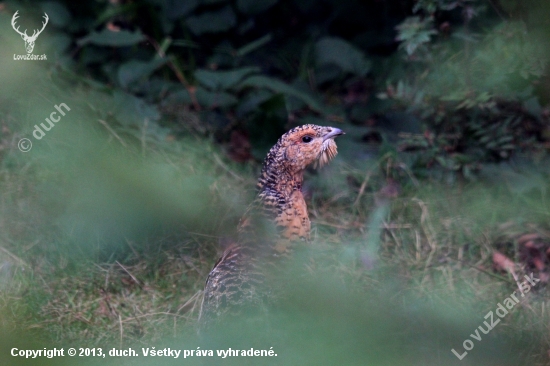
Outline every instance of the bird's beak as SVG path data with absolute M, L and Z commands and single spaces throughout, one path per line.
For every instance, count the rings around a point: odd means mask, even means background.
M 341 130 L 340 129 L 331 127 L 329 132 L 325 135 L 323 137 L 323 141 L 334 138 L 337 136 L 345 134 L 346 133 Z

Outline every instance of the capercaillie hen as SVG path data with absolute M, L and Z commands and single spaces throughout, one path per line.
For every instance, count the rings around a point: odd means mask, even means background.
M 334 138 L 345 133 L 339 129 L 308 124 L 294 128 L 283 135 L 271 149 L 265 159 L 257 185 L 258 193 L 256 198 L 244 215 L 239 224 L 239 237 L 237 242 L 228 247 L 209 274 L 205 285 L 199 318 L 199 325 L 203 329 L 220 320 L 231 316 L 247 314 L 252 310 L 257 310 L 269 303 L 274 292 L 267 280 L 269 271 L 273 272 L 292 251 L 293 243 L 310 240 L 310 222 L 305 201 L 302 193 L 303 175 L 306 167 L 312 164 L 321 166 L 329 162 L 338 153 Z

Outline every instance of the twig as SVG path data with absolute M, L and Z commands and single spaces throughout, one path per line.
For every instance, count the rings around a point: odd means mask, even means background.
M 497 14 L 501 19 L 501 20 L 506 21 L 506 19 L 502 14 L 498 7 L 492 0 L 488 0 L 488 1 L 491 5 Z
M 141 140 L 142 156 L 146 155 L 145 154 L 146 146 L 146 135 L 148 124 L 148 118 L 144 118 L 144 123 L 142 129 Z
M 131 277 L 133 281 L 141 287 L 142 287 L 141 283 L 121 264 L 117 261 L 115 262 Z
M 200 233 L 188 231 L 189 234 L 205 237 L 213 238 L 217 239 L 221 238 L 219 237 L 221 236 L 211 235 Z
M 403 170 L 407 173 L 412 183 L 417 187 L 419 186 L 419 182 L 418 181 L 408 167 L 403 163 L 399 163 L 397 166 Z
M 195 87 L 190 85 L 183 74 L 170 58 L 168 58 L 167 63 L 170 68 L 174 73 L 180 82 L 186 89 L 189 94 L 195 110 L 200 111 L 201 107 L 196 98 L 195 91 Z M 158 55 L 162 58 L 166 58 L 166 54 L 156 40 L 151 37 L 146 36 L 157 52 Z
M 372 168 L 372 169 L 368 171 L 362 183 L 357 197 L 353 205 L 355 207 L 357 206 L 360 200 L 360 199 L 364 193 L 366 187 L 371 177 L 374 172 L 375 168 L 379 166 L 381 162 L 389 156 L 392 154 L 388 152 L 381 157 Z
M 191 303 L 193 303 L 193 306 L 190 311 L 193 312 L 199 299 L 200 299 L 201 295 L 203 295 L 203 291 L 201 290 L 199 290 L 186 302 L 175 312 L 178 313 L 183 309 L 184 309 Z
M 417 231 L 419 230 L 414 229 L 415 237 L 415 241 L 416 257 L 416 261 L 419 262 L 421 257 L 421 242 L 420 233 Z
M 229 173 L 235 178 L 241 182 L 243 182 L 246 180 L 240 176 L 232 171 L 226 164 L 224 164 L 217 154 L 213 153 L 214 158 L 215 162 L 221 166 L 225 171 Z
M 373 169 L 368 171 L 360 187 L 360 189 L 356 199 L 354 203 L 353 202 L 353 206 L 357 206 L 361 198 L 364 193 L 366 187 L 374 171 L 374 167 Z
M 77 313 L 75 316 L 75 318 L 89 325 L 91 325 L 92 324 L 90 320 L 87 319 L 83 316 Z
M 125 239 L 128 245 L 136 257 L 137 258 L 139 258 L 140 257 L 136 250 L 134 248 L 131 242 L 131 241 L 126 238 Z
M 499 275 L 490 272 L 486 270 L 473 265 L 463 260 L 457 259 L 451 257 L 447 257 L 450 259 L 463 264 L 469 267 L 484 273 L 490 276 L 498 279 L 504 282 L 511 284 L 517 284 Z
M 183 318 L 188 319 L 189 317 L 184 315 L 180 315 L 167 312 L 154 312 L 156 313 L 151 313 L 138 315 L 134 315 L 134 317 L 126 319 L 127 320 L 122 320 L 121 323 L 124 323 L 131 322 L 138 319 L 138 318 L 142 318 L 160 315 L 165 315 L 179 318 Z
M 122 348 L 123 338 L 123 331 L 122 320 L 120 314 L 119 315 L 119 320 L 120 336 L 120 347 L 118 348 Z
M 384 221 L 384 228 L 389 230 L 396 229 L 412 229 L 414 225 L 410 224 L 403 224 L 385 223 Z
M 15 260 L 21 265 L 28 266 L 28 264 L 24 261 L 12 253 L 8 250 L 1 246 L 0 245 L 0 250 L 2 251 Z
M 101 288 L 100 291 L 101 294 L 111 314 L 112 315 L 121 317 L 120 316 L 116 311 L 111 305 L 108 299 L 109 296 L 105 290 Z
M 315 224 L 320 225 L 326 226 L 333 227 L 340 229 L 344 229 L 348 230 L 351 229 L 351 226 L 347 225 L 342 225 L 334 224 L 322 221 L 315 220 Z
M 401 243 L 396 236 L 393 230 L 392 231 L 393 227 L 389 226 L 391 225 L 384 222 L 384 227 L 390 234 L 398 248 L 402 249 L 402 247 Z
M 125 147 L 127 147 L 126 143 L 122 140 L 118 134 L 110 127 L 106 121 L 99 119 L 98 120 L 113 136 Z
M 421 208 L 422 213 L 421 214 L 421 226 L 430 247 L 430 252 L 426 261 L 424 268 L 424 274 L 425 274 L 432 261 L 437 248 L 434 237 L 434 230 L 430 223 L 428 210 L 427 206 L 424 202 L 416 198 L 412 198 Z M 424 276 L 422 283 L 428 277 Z

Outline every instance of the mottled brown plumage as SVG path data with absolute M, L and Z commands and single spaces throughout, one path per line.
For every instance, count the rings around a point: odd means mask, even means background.
M 303 125 L 289 131 L 281 137 L 268 153 L 257 185 L 258 195 L 241 220 L 239 227 L 239 238 L 238 243 L 231 245 L 217 262 L 207 278 L 199 322 L 204 326 L 216 321 L 227 314 L 234 315 L 261 309 L 273 295 L 273 289 L 266 281 L 267 273 L 278 266 L 283 259 L 291 252 L 292 244 L 298 241 L 308 241 L 310 237 L 310 222 L 305 201 L 302 192 L 303 174 L 306 167 L 312 164 L 321 166 L 327 163 L 337 154 L 337 148 L 333 138 L 344 133 L 337 128 L 312 125 Z

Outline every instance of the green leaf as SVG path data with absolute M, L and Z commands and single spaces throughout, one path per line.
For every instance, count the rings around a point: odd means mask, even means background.
M 146 62 L 138 61 L 133 60 L 123 64 L 119 67 L 118 72 L 118 80 L 120 84 L 123 88 L 127 88 L 131 84 L 141 79 L 146 78 L 154 71 L 161 66 L 165 64 L 168 60 L 167 58 L 163 58 Z
M 257 73 L 261 70 L 256 67 L 245 67 L 243 68 L 227 71 L 215 71 L 202 69 L 195 71 L 195 78 L 205 87 L 212 90 L 227 90 L 235 86 L 243 79 L 253 73 Z
M 136 12 L 138 8 L 136 4 L 131 2 L 127 2 L 129 3 L 121 4 L 118 6 L 111 6 L 107 7 L 99 14 L 97 16 L 93 25 L 88 28 L 89 29 L 95 28 L 101 26 L 106 23 L 110 21 L 114 18 L 118 18 L 126 16 L 128 14 L 132 14 Z
M 312 109 L 323 114 L 325 110 L 319 101 L 307 92 L 300 90 L 277 79 L 258 75 L 251 76 L 242 81 L 239 86 L 240 88 L 249 87 L 263 88 L 268 89 L 276 93 L 280 93 L 286 96 L 290 96 L 295 97 L 301 100 L 305 103 Z
M 202 106 L 208 108 L 217 108 L 215 107 L 225 108 L 230 107 L 238 103 L 238 99 L 233 95 L 228 93 L 222 92 L 215 92 L 207 90 L 199 86 L 196 89 L 195 93 L 195 97 L 198 103 Z M 174 93 L 169 96 L 169 100 L 171 101 L 188 104 L 192 104 L 192 99 L 187 89 L 183 89 L 179 91 Z
M 201 0 L 187 0 L 183 1 L 165 1 L 165 13 L 168 18 L 173 20 L 186 15 L 190 14 L 195 8 L 199 6 Z
M 101 46 L 108 46 L 119 47 L 130 46 L 138 43 L 146 39 L 145 37 L 139 30 L 135 32 L 131 32 L 123 30 L 117 32 L 109 31 L 108 29 L 104 29 L 99 32 L 93 32 L 86 36 L 80 39 L 77 43 L 82 46 L 90 43 Z
M 49 20 L 52 24 L 58 27 L 62 28 L 66 26 L 71 20 L 71 15 L 67 9 L 63 5 L 58 2 L 45 2 L 40 4 L 43 11 L 48 14 Z
M 277 0 L 237 0 L 237 8 L 241 13 L 249 15 L 253 15 L 258 14 L 265 11 L 274 5 L 279 1 Z
M 210 108 L 214 108 L 218 107 L 222 108 L 226 108 L 237 104 L 238 100 L 234 95 L 228 93 L 222 92 L 212 92 L 202 88 L 197 88 L 196 93 L 196 97 L 198 102 L 203 106 Z
M 121 124 L 129 126 L 141 125 L 146 117 L 151 121 L 156 121 L 161 117 L 155 106 L 149 104 L 143 100 L 128 93 L 116 90 L 113 94 L 112 103 L 112 109 L 106 111 L 114 114 L 114 115 Z
M 316 61 L 318 66 L 328 65 L 332 64 L 337 66 L 345 72 L 353 73 L 360 76 L 364 76 L 371 70 L 371 63 L 365 56 L 362 51 L 350 43 L 340 38 L 334 37 L 325 37 L 318 41 L 315 46 L 316 56 Z
M 214 33 L 227 31 L 235 26 L 237 22 L 236 16 L 231 7 L 228 5 L 217 11 L 209 12 L 199 15 L 189 17 L 186 21 L 186 24 L 195 35 L 200 35 L 206 33 Z
M 239 104 L 236 110 L 237 118 L 243 118 L 247 114 L 257 110 L 261 104 L 265 102 L 273 96 L 272 92 L 265 89 L 260 90 L 256 90 L 243 97 L 239 102 Z
M 252 52 L 268 43 L 272 40 L 272 33 L 269 33 L 264 36 L 258 39 L 247 44 L 236 50 L 236 55 L 240 57 L 241 57 L 251 52 Z
M 412 55 L 419 46 L 430 41 L 432 35 L 437 34 L 437 31 L 433 27 L 433 22 L 430 18 L 422 19 L 416 16 L 406 18 L 406 19 L 396 27 L 398 34 L 396 38 L 398 41 L 402 41 L 399 47 L 405 49 L 408 55 Z
M 540 120 L 543 112 L 543 110 L 536 96 L 534 96 L 523 102 L 523 104 L 524 108 L 533 116 L 539 120 Z

